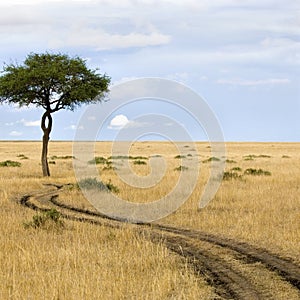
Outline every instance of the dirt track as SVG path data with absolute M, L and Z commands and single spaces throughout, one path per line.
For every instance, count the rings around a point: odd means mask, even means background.
M 270 273 L 276 272 L 280 276 L 279 281 L 289 282 L 288 287 L 294 294 L 298 292 L 300 300 L 300 267 L 291 261 L 271 253 L 266 250 L 233 240 L 197 231 L 156 224 L 141 224 L 139 225 L 132 225 L 140 234 L 154 242 L 163 242 L 167 248 L 185 258 L 196 273 L 204 275 L 209 284 L 215 288 L 215 292 L 219 295 L 221 299 L 274 299 L 272 292 L 267 287 L 255 282 L 253 278 L 246 276 L 236 264 L 231 262 L 239 262 L 243 267 L 252 266 L 258 262 Z M 47 189 L 26 194 L 19 199 L 19 203 L 34 210 L 43 211 L 47 210 L 51 207 L 56 207 L 64 218 L 75 221 L 88 222 L 97 225 L 103 225 L 118 228 L 124 225 L 119 221 L 111 219 L 99 213 L 70 206 L 58 200 L 58 195 L 64 189 L 62 185 L 49 184 Z

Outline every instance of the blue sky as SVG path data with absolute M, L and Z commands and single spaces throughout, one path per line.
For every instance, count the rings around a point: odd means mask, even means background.
M 35 0 L 0 1 L 0 64 L 2 68 L 4 62 L 22 62 L 29 52 L 62 52 L 73 56 L 78 55 L 86 59 L 89 67 L 100 68 L 100 72 L 107 73 L 115 84 L 142 77 L 151 77 L 175 80 L 188 86 L 204 98 L 218 119 L 226 141 L 300 141 L 300 2 L 293 0 L 212 0 L 189 0 L 185 1 L 169 0 Z M 2 105 L 0 109 L 0 140 L 40 140 L 42 135 L 39 123 L 42 111 L 33 107 L 28 109 Z M 134 118 L 149 112 L 149 103 L 141 104 L 134 107 L 130 105 L 114 112 L 107 120 L 103 129 L 102 139 L 113 139 L 119 129 L 134 123 Z M 72 140 L 79 120 L 86 108 L 83 107 L 74 112 L 63 111 L 54 114 L 54 124 L 51 138 L 55 140 Z M 185 127 L 194 139 L 203 139 L 203 132 L 195 124 L 179 111 L 170 109 L 173 118 Z M 154 103 L 156 112 L 166 115 L 168 109 Z

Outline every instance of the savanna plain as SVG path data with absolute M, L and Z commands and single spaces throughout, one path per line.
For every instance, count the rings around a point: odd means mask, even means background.
M 226 299 L 230 296 L 218 292 L 206 273 L 194 268 L 186 257 L 166 246 L 163 237 L 152 239 L 138 229 L 144 225 L 135 225 L 121 222 L 116 226 L 109 226 L 109 220 L 101 225 L 60 217 L 61 221 L 34 226 L 34 222 L 42 213 L 20 205 L 20 198 L 33 191 L 39 192 L 49 188 L 50 184 L 65 186 L 59 194 L 58 202 L 69 206 L 96 211 L 78 187 L 73 166 L 74 155 L 71 142 L 49 141 L 49 162 L 51 178 L 42 177 L 40 161 L 41 142 L 22 142 L 0 141 L 0 246 L 0 299 Z M 188 191 L 189 197 L 177 211 L 153 223 L 162 225 L 188 229 L 252 245 L 300 266 L 300 143 L 226 143 L 226 156 L 218 158 L 212 155 L 210 144 L 203 142 L 192 144 L 182 142 L 177 145 L 167 142 L 134 142 L 128 152 L 112 155 L 112 142 L 97 142 L 95 146 L 95 165 L 99 171 L 99 177 L 90 179 L 103 182 L 109 189 L 102 193 L 114 193 L 120 198 L 130 202 L 151 202 L 162 198 L 171 192 L 182 177 L 197 176 L 196 187 L 189 186 L 188 182 L 179 184 L 184 196 Z M 268 270 L 262 263 L 239 260 L 224 251 L 222 259 L 250 282 L 257 289 L 263 291 L 263 299 L 300 299 L 299 289 L 282 278 L 277 272 Z M 148 188 L 138 188 L 127 183 L 117 175 L 119 170 L 126 179 L 126 172 L 142 177 L 156 171 L 151 162 L 156 159 L 163 159 L 166 168 L 160 181 Z M 218 164 L 220 159 L 225 161 L 225 172 L 223 178 L 215 178 L 221 182 L 218 192 L 206 207 L 199 209 L 199 202 L 212 169 Z M 206 251 L 218 251 L 203 241 L 195 246 Z M 51 208 L 50 204 L 41 198 L 36 204 L 44 208 Z M 180 197 L 180 191 L 173 197 Z M 156 231 L 149 226 L 147 230 Z M 64 209 L 56 207 L 58 212 Z

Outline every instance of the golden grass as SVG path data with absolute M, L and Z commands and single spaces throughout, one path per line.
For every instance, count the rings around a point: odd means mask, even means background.
M 102 299 L 212 299 L 214 295 L 211 288 L 201 279 L 197 278 L 178 257 L 173 255 L 162 245 L 153 244 L 139 237 L 128 227 L 119 230 L 68 221 L 64 231 L 24 229 L 22 223 L 30 219 L 35 213 L 16 204 L 12 199 L 31 190 L 42 189 L 42 183 L 52 182 L 63 183 L 76 183 L 71 160 L 55 160 L 56 164 L 50 165 L 52 177 L 48 179 L 41 176 L 40 156 L 41 144 L 32 142 L 0 142 L 0 162 L 8 159 L 21 162 L 21 168 L 4 167 L 0 168 L 1 230 L 0 242 L 2 246 L 0 260 L 0 299 L 99 299 L 99 294 Z M 205 208 L 198 210 L 198 203 L 209 173 L 209 164 L 200 163 L 201 170 L 197 186 L 186 203 L 177 212 L 158 222 L 191 228 L 245 241 L 291 258 L 300 264 L 300 203 L 299 199 L 300 185 L 300 143 L 227 143 L 227 158 L 237 163 L 227 163 L 226 170 L 239 166 L 243 171 L 248 168 L 263 169 L 271 172 L 272 176 L 257 176 L 245 175 L 242 180 L 236 179 L 223 182 L 216 196 Z M 180 160 L 173 158 L 180 153 L 171 143 L 164 142 L 158 143 L 145 142 L 134 144 L 130 150 L 130 155 L 148 156 L 159 153 L 166 159 L 167 167 L 164 178 L 154 188 L 142 189 L 133 188 L 119 179 L 113 170 L 101 171 L 102 181 L 110 181 L 120 189 L 119 197 L 134 202 L 149 202 L 160 198 L 171 191 L 178 179 L 180 172 L 173 170 L 180 165 Z M 197 143 L 197 151 L 182 142 L 181 150 L 203 161 L 211 156 L 207 143 Z M 72 143 L 62 142 L 49 142 L 49 157 L 72 155 Z M 78 190 L 69 190 L 62 198 L 63 202 L 82 207 L 91 206 Z M 111 153 L 111 142 L 98 142 L 94 153 L 99 156 L 109 157 Z M 146 165 L 130 165 L 139 176 L 150 174 L 150 161 Z M 250 155 L 268 155 L 272 157 L 258 157 L 251 160 L 245 160 L 245 156 Z M 22 160 L 19 154 L 23 154 L 30 159 Z M 183 192 L 190 187 L 182 186 Z M 100 171 L 104 166 L 98 165 Z M 193 173 L 190 169 L 185 172 Z

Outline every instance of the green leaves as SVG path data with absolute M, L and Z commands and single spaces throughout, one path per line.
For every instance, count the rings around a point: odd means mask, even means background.
M 42 107 L 51 113 L 63 109 L 68 109 L 72 110 L 81 104 L 92 103 L 103 100 L 108 90 L 110 79 L 107 75 L 98 74 L 95 70 L 89 70 L 84 60 L 78 57 L 72 58 L 64 54 L 52 54 L 48 53 L 40 54 L 32 53 L 27 56 L 22 66 L 11 64 L 5 66 L 0 80 L 0 102 L 17 103 L 21 106 L 27 106 L 31 104 Z

